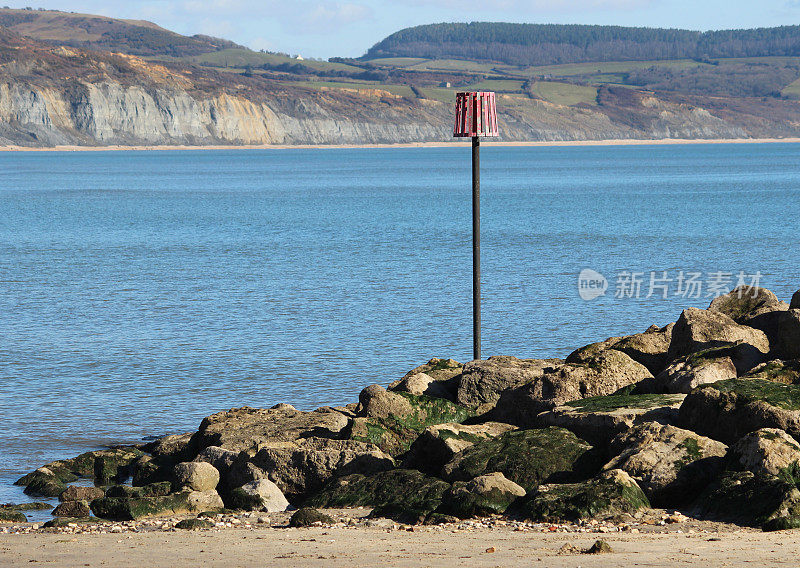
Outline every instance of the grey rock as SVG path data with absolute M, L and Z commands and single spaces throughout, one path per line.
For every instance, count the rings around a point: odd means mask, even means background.
M 708 351 L 699 352 L 681 358 L 675 361 L 654 379 L 655 392 L 676 393 L 688 393 L 697 386 L 704 384 L 709 384 L 719 381 L 737 378 L 737 369 L 730 357 L 713 357 L 719 354 L 712 350 L 711 356 L 706 356 Z
M 495 356 L 485 360 L 478 360 L 467 363 L 464 367 L 455 400 L 460 404 L 470 407 L 480 407 L 487 409 L 494 405 L 500 397 L 502 392 L 508 389 L 517 387 L 541 378 L 547 370 L 557 368 L 563 365 L 563 361 L 558 359 L 536 360 L 523 360 L 508 356 Z
M 541 375 L 520 386 L 504 390 L 501 394 L 494 408 L 488 415 L 493 420 L 514 424 L 524 428 L 534 426 L 538 414 L 568 402 L 590 397 L 610 395 L 624 388 L 652 378 L 648 369 L 621 352 L 611 349 L 599 352 L 590 362 L 578 364 L 565 364 L 559 367 L 544 369 Z
M 785 311 L 790 308 L 786 303 L 779 300 L 775 294 L 765 288 L 753 288 L 745 286 L 740 286 L 728 293 L 715 298 L 711 303 L 708 310 L 723 313 L 738 323 L 746 324 L 754 318 L 763 314 L 775 311 Z
M 200 451 L 210 446 L 216 446 L 227 450 L 255 454 L 262 445 L 282 441 L 292 441 L 312 436 L 336 438 L 349 425 L 349 419 L 341 413 L 331 409 L 305 412 L 287 408 L 271 409 L 267 410 L 244 407 L 212 415 L 202 421 L 197 437 Z
M 290 506 L 289 502 L 276 484 L 267 479 L 260 479 L 233 490 L 230 499 L 230 507 L 237 508 L 269 512 L 279 512 L 286 511 Z
M 306 495 L 319 489 L 332 478 L 353 474 L 370 474 L 394 468 L 395 463 L 392 458 L 371 444 L 350 440 L 333 440 L 321 438 L 310 438 L 292 442 L 278 442 L 265 446 L 243 466 L 232 471 L 230 475 L 234 475 L 243 468 L 252 476 L 258 479 L 265 473 L 280 488 L 283 493 L 292 498 Z M 246 476 L 240 474 L 240 480 Z
M 105 493 L 103 489 L 98 487 L 90 487 L 74 486 L 69 486 L 59 497 L 59 500 L 63 502 L 70 501 L 89 501 L 103 497 Z
M 736 323 L 733 319 L 721 312 L 690 308 L 683 311 L 673 330 L 669 354 L 671 360 L 711 348 L 728 346 L 739 343 L 749 347 L 757 364 L 765 359 L 770 350 L 770 344 L 766 334 L 759 330 Z
M 800 464 L 800 445 L 797 441 L 782 430 L 771 428 L 765 428 L 747 434 L 730 447 L 730 457 L 742 468 L 761 475 L 778 475 L 794 464 Z
M 184 462 L 176 465 L 174 470 L 173 485 L 173 489 L 177 491 L 184 488 L 196 491 L 210 491 L 215 490 L 220 480 L 220 472 L 208 462 Z
M 658 423 L 645 423 L 636 426 L 627 432 L 621 434 L 612 441 L 610 452 L 617 455 L 605 465 L 604 470 L 622 469 L 635 480 L 653 504 L 659 506 L 680 506 L 693 500 L 715 477 L 724 466 L 723 458 L 728 450 L 726 445 L 690 431 Z

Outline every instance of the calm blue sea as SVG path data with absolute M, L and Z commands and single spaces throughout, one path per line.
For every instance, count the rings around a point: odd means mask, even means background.
M 471 351 L 470 151 L 466 145 L 451 148 L 45 153 L 0 153 L 0 502 L 23 499 L 10 481 L 45 462 L 107 444 L 196 429 L 204 415 L 237 406 L 264 407 L 286 401 L 304 409 L 351 402 L 368 383 L 388 383 L 433 356 L 469 360 Z M 484 355 L 511 354 L 521 357 L 561 357 L 585 343 L 674 321 L 684 306 L 708 306 L 707 292 L 729 279 L 734 286 L 740 272 L 788 300 L 800 286 L 800 145 L 760 145 L 504 148 L 483 146 L 483 237 Z M 608 278 L 607 294 L 589 302 L 579 298 L 578 274 L 589 267 Z M 687 296 L 680 272 L 707 286 Z

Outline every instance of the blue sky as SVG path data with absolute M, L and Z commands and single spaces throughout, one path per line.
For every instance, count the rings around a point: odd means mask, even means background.
M 358 56 L 386 35 L 408 26 L 445 21 L 509 21 L 513 22 L 602 24 L 661 27 L 676 27 L 701 30 L 800 24 L 800 0 L 500 0 L 496 1 L 464 0 L 156 0 L 129 1 L 121 3 L 98 0 L 39 0 L 39 3 L 3 3 L 15 8 L 28 6 L 148 20 L 183 34 L 203 33 L 227 38 L 255 49 L 266 49 L 311 57 Z

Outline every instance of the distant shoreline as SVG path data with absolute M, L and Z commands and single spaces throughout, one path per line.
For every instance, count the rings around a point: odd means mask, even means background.
M 189 146 L 180 145 L 86 146 L 69 145 L 49 147 L 0 146 L 0 152 L 90 152 L 113 151 L 166 151 L 189 150 L 281 150 L 304 149 L 355 149 L 449 147 L 457 146 L 460 142 L 421 142 L 415 143 L 380 144 L 345 144 L 329 145 L 325 144 L 303 145 L 224 145 Z M 505 147 L 558 147 L 581 146 L 619 146 L 729 144 L 800 143 L 800 138 L 774 138 L 752 139 L 738 138 L 740 139 L 656 139 L 652 140 L 630 139 L 565 141 L 502 141 L 498 142 L 486 141 L 486 145 Z

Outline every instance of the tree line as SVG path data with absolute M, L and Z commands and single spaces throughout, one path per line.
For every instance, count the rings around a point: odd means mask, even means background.
M 515 65 L 548 65 L 570 63 L 635 60 L 696 59 L 773 56 L 800 56 L 800 26 L 700 32 L 691 30 L 579 25 L 528 24 L 475 22 L 434 24 L 408 28 L 394 33 L 371 48 L 363 58 L 370 59 L 385 57 L 415 57 L 435 59 L 458 59 L 494 61 Z

